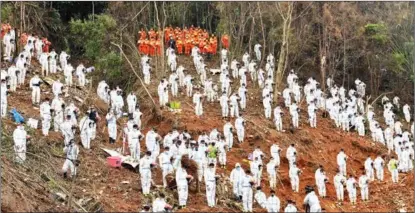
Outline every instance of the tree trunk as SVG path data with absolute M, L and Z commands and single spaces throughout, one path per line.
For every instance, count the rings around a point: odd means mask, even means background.
M 162 30 L 161 47 L 161 73 L 165 74 L 165 65 L 164 42 L 164 28 L 166 17 L 165 18 L 164 16 L 163 24 L 163 28 L 161 25 L 159 18 L 157 3 L 155 2 L 154 1 L 155 8 L 156 18 L 158 26 L 159 27 L 157 28 Z M 165 16 L 165 11 L 164 5 L 165 3 L 163 1 L 163 7 L 162 7 L 164 15 Z
M 263 22 L 262 13 L 261 11 L 259 1 L 257 4 L 259 12 L 261 25 L 262 34 L 263 42 L 262 51 L 262 55 L 260 63 L 258 67 L 262 67 L 264 59 L 265 58 L 266 58 L 265 54 L 266 44 L 266 40 L 264 26 Z
M 290 29 L 292 18 L 293 7 L 293 3 L 289 2 L 291 3 L 288 3 L 288 8 L 285 13 L 280 9 L 279 5 L 277 5 L 278 12 L 279 12 L 283 20 L 283 28 L 282 43 L 278 61 L 276 77 L 276 83 L 274 87 L 274 101 L 277 102 L 278 100 L 278 95 L 277 91 L 278 91 L 282 84 L 282 80 L 284 72 L 284 70 L 287 66 L 288 50 L 288 43 L 290 35 Z M 280 2 L 276 4 L 282 4 L 281 2 Z
M 248 45 L 248 52 L 250 56 L 252 52 L 252 38 L 254 31 L 255 21 L 253 17 L 252 17 L 250 13 L 250 18 L 252 18 L 251 24 L 250 35 Z
M 342 85 L 343 87 L 345 82 L 346 68 L 347 59 L 346 46 L 346 40 L 345 29 L 343 28 L 344 33 L 343 38 L 343 78 Z

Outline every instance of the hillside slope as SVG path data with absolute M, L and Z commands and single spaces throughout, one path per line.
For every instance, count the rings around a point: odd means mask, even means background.
M 106 165 L 105 155 L 100 147 L 121 147 L 121 139 L 113 146 L 108 145 L 107 133 L 104 129 L 105 121 L 100 122 L 97 129 L 97 138 L 92 143 L 92 148 L 89 152 L 81 148 L 80 156 L 81 164 L 78 170 L 79 176 L 71 181 L 64 181 L 59 174 L 64 160 L 56 156 L 62 155 L 63 141 L 60 133 L 51 133 L 49 137 L 42 137 L 40 129 L 29 131 L 34 136 L 27 150 L 35 155 L 28 154 L 28 159 L 24 166 L 14 165 L 10 137 L 16 126 L 11 122 L 3 120 L 2 135 L 6 142 L 2 147 L 2 184 L 2 211 L 45 211 L 49 210 L 60 211 L 74 210 L 83 211 L 136 211 L 149 199 L 142 196 L 138 173 L 126 168 L 112 169 Z M 279 172 L 281 180 L 277 186 L 277 195 L 285 207 L 287 198 L 295 200 L 298 208 L 302 209 L 302 201 L 304 197 L 304 185 L 314 184 L 314 173 L 319 164 L 323 164 L 331 181 L 336 169 L 336 156 L 340 148 L 344 148 L 350 159 L 348 163 L 348 172 L 359 176 L 364 162 L 368 155 L 374 157 L 380 153 L 387 153 L 385 148 L 372 142 L 368 137 L 359 137 L 354 133 L 346 134 L 334 128 L 333 122 L 318 115 L 318 129 L 309 128 L 304 109 L 301 113 L 300 129 L 293 134 L 276 132 L 272 123 L 264 118 L 262 105 L 258 99 L 259 90 L 249 85 L 248 106 L 243 116 L 247 121 L 246 140 L 242 145 L 235 144 L 233 149 L 227 155 L 228 161 L 226 170 L 218 168 L 217 173 L 227 177 L 237 161 L 246 169 L 249 164 L 244 161 L 258 144 L 268 155 L 271 144 L 276 143 L 283 149 L 282 157 L 289 144 L 295 143 L 299 154 L 298 163 L 303 172 L 300 181 L 300 193 L 291 192 L 288 176 L 288 164 L 284 156 Z M 357 206 L 351 206 L 347 199 L 343 205 L 337 205 L 333 185 L 329 183 L 327 191 L 328 197 L 324 199 L 320 198 L 323 207 L 330 211 L 394 211 L 404 207 L 408 211 L 413 211 L 413 174 L 400 174 L 400 184 L 391 184 L 389 172 L 385 171 L 385 181 L 381 183 L 376 181 L 370 184 L 370 202 L 363 203 L 359 200 Z M 200 119 L 195 116 L 191 100 L 181 93 L 178 98 L 182 103 L 182 113 L 178 115 L 163 110 L 160 118 L 155 117 L 148 104 L 143 104 L 144 120 L 144 133 L 153 126 L 157 127 L 159 134 L 164 135 L 171 129 L 173 124 L 177 124 L 179 129 L 187 129 L 194 138 L 203 131 L 209 131 L 215 127 L 222 132 L 225 121 L 220 119 L 220 110 L 219 103 L 204 103 L 204 114 Z M 204 185 L 202 185 L 200 194 L 196 192 L 195 184 L 191 184 L 189 193 L 188 208 L 179 211 L 236 211 L 228 193 L 217 195 L 224 201 L 214 208 L 207 208 Z M 9 108 L 15 108 L 24 113 L 25 118 L 39 118 L 39 110 L 31 107 L 30 89 L 26 86 L 9 96 Z M 71 95 L 65 101 L 73 100 L 79 108 L 85 109 L 91 102 L 98 107 L 101 117 L 105 116 L 106 105 L 95 96 L 95 89 L 86 88 L 82 91 L 73 87 L 70 91 Z M 179 65 L 183 63 L 195 77 L 196 74 L 190 58 L 179 56 Z M 158 81 L 154 80 L 149 88 L 156 102 L 159 102 L 156 94 Z M 177 194 L 174 190 L 166 190 L 171 204 L 177 203 Z M 73 196 L 66 199 L 65 205 L 53 194 L 57 192 Z M 152 178 L 156 185 L 161 185 L 161 173 L 158 168 Z M 268 195 L 268 185 L 267 176 L 264 170 L 262 183 Z M 49 86 L 44 85 L 41 89 L 50 93 L 42 93 L 42 99 L 46 96 L 52 97 Z M 286 130 L 290 122 L 287 111 L 283 123 Z M 83 97 L 86 104 L 82 106 L 73 97 Z M 214 68 L 217 63 L 213 61 L 207 65 Z M 231 192 L 231 187 L 225 183 L 226 188 Z M 39 66 L 35 64 L 33 68 L 39 71 Z M 148 98 L 138 100 L 148 103 Z M 50 77 L 55 79 L 62 74 Z M 256 207 L 255 211 L 263 211 Z M 143 89 L 138 85 L 137 90 Z M 146 150 L 142 143 L 142 150 Z M 159 187 L 152 187 L 158 191 Z

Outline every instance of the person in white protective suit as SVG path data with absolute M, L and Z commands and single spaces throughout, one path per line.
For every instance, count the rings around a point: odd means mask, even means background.
M 16 62 L 16 66 L 17 68 L 20 72 L 19 78 L 17 80 L 18 85 L 22 85 L 24 84 L 27 70 L 27 66 L 26 59 L 25 59 L 23 54 L 20 54 Z
M 51 125 L 50 123 L 52 118 L 51 115 L 51 107 L 49 103 L 49 98 L 45 98 L 45 100 L 40 106 L 40 116 L 42 120 L 42 133 L 44 136 L 48 136 L 48 133 Z
M 197 164 L 198 169 L 197 172 L 199 182 L 202 182 L 203 179 L 204 171 L 206 168 L 207 161 L 207 157 L 205 151 L 205 143 L 203 139 L 200 143 L 200 145 L 196 145 L 194 150 L 193 151 L 192 158 Z
M 67 64 L 65 67 L 64 72 L 65 80 L 65 84 L 70 87 L 72 87 L 73 83 L 73 80 L 72 73 L 74 70 L 73 66 L 71 64 Z
M 143 137 L 143 136 L 139 130 L 138 127 L 138 125 L 134 124 L 133 125 L 131 129 L 128 133 L 128 144 L 130 151 L 130 155 L 134 161 L 136 161 L 140 162 L 140 141 Z
M 271 119 L 272 111 L 272 99 L 268 93 L 263 100 L 263 104 L 265 116 L 266 119 Z
M 348 158 L 346 154 L 345 154 L 343 149 L 341 149 L 337 156 L 337 163 L 340 173 L 344 176 L 346 176 L 346 164 L 347 158 Z
M 308 111 L 310 127 L 315 128 L 317 128 L 317 118 L 316 116 L 317 108 L 314 101 L 312 101 L 308 106 Z
M 232 124 L 228 121 L 229 122 L 226 122 L 223 128 L 223 132 L 227 147 L 228 147 L 228 152 L 233 146 L 233 128 Z
M 182 167 L 178 167 L 176 171 L 176 179 L 178 195 L 179 203 L 179 208 L 181 209 L 185 207 L 187 203 L 188 195 L 188 183 L 194 178 L 190 175 L 188 175 L 187 170 L 186 172 L 187 167 L 181 166 Z
M 246 212 L 252 212 L 253 198 L 253 191 L 252 187 L 255 185 L 255 181 L 251 174 L 250 170 L 246 170 L 245 172 L 245 176 L 242 177 L 242 193 L 243 211 Z
M 173 73 L 174 70 L 175 72 L 177 68 L 177 57 L 175 53 L 175 51 L 172 51 L 170 55 L 169 53 L 168 60 L 168 64 L 170 68 L 170 69 Z
M 2 118 L 6 117 L 7 113 L 7 106 L 8 102 L 7 101 L 8 89 L 6 84 L 6 80 L 5 79 L 1 79 L 0 92 L 0 100 L 1 118 Z
M 128 113 L 133 113 L 135 109 L 137 103 L 137 99 L 135 93 L 131 92 L 130 93 L 127 97 L 127 103 L 128 109 Z
M 350 173 L 349 178 L 346 182 L 346 188 L 348 192 L 349 199 L 353 206 L 356 203 L 357 199 L 357 188 L 358 184 L 355 178 Z
M 186 88 L 186 94 L 188 97 L 192 97 L 193 89 L 193 80 L 192 76 L 188 74 L 188 75 L 185 76 L 184 81 Z
M 39 58 L 39 61 L 41 65 L 41 72 L 42 76 L 48 76 L 49 74 L 49 62 L 50 58 L 49 53 L 42 53 Z
M 239 115 L 235 121 L 235 125 L 238 141 L 240 143 L 242 143 L 244 141 L 245 131 L 245 120 L 240 116 Z
M 204 176 L 206 185 L 206 194 L 207 202 L 209 207 L 215 207 L 216 199 L 215 200 L 216 192 L 216 183 L 218 176 L 216 176 L 215 171 L 215 167 L 214 163 L 210 163 L 209 166 L 210 167 L 206 169 L 205 172 Z
M 44 44 L 42 40 L 36 36 L 35 37 L 34 41 L 33 45 L 34 43 L 35 53 L 37 53 L 33 56 L 36 56 L 37 59 L 39 59 L 43 53 L 47 53 L 45 52 L 43 52 L 43 48 L 45 44 Z
M 284 213 L 296 213 L 297 211 L 297 209 L 294 202 L 292 200 L 288 200 L 287 203 L 287 205 L 284 210 Z
M 153 160 L 155 161 L 160 152 L 160 148 L 159 141 L 161 141 L 162 138 L 161 137 L 157 132 L 158 131 L 154 128 L 151 129 L 151 130 L 147 132 L 145 139 L 145 142 L 147 151 L 151 151 Z
M 71 172 L 70 178 L 71 176 L 71 178 L 75 176 L 77 172 L 78 160 L 77 160 L 79 153 L 79 149 L 77 144 L 75 144 L 74 139 L 71 139 L 68 144 L 68 145 L 65 146 L 63 150 L 66 155 L 66 159 L 63 165 L 62 169 L 63 177 L 66 178 L 67 178 L 67 176 L 68 168 Z
M 166 176 L 171 173 L 173 172 L 172 159 L 173 156 L 172 155 L 170 152 L 170 150 L 169 146 L 168 146 L 164 148 L 164 152 L 161 153 L 158 157 L 160 166 L 162 170 L 163 183 L 163 187 L 166 188 L 167 186 Z
M 258 203 L 261 208 L 267 208 L 267 199 L 265 193 L 261 190 L 262 188 L 263 187 L 259 186 L 257 188 L 256 186 L 256 191 L 254 197 L 255 201 Z
M 271 189 L 275 189 L 276 187 L 276 182 L 277 174 L 276 170 L 278 169 L 278 166 L 277 166 L 275 161 L 273 157 L 271 157 L 269 162 L 266 166 L 266 169 L 268 174 L 268 178 L 270 183 L 270 187 Z
M 226 154 L 228 147 L 227 149 L 228 145 L 225 142 L 225 137 L 223 136 L 221 136 L 219 141 L 216 144 L 217 150 L 218 152 L 217 156 L 219 164 L 221 167 L 221 168 L 225 169 L 226 167 Z
M 309 186 L 307 186 L 306 189 L 306 197 L 304 198 L 303 205 L 310 210 L 308 211 L 310 212 L 320 212 L 322 211 L 318 197 L 315 193 L 313 188 Z
M 301 170 L 296 166 L 296 163 L 292 163 L 294 164 L 289 168 L 289 176 L 291 184 L 292 189 L 293 191 L 298 193 L 299 191 L 299 180 L 300 182 L 299 175 L 301 174 Z
M 336 193 L 337 199 L 337 200 L 341 202 L 344 201 L 344 187 L 346 184 L 346 177 L 342 175 L 339 171 L 340 170 L 337 170 L 337 174 L 334 176 L 333 180 Z
M 34 77 L 32 77 L 29 84 L 31 89 L 32 89 L 32 104 L 34 105 L 38 105 L 40 102 L 40 85 L 42 82 L 42 80 L 37 76 L 39 75 L 34 75 Z
M 239 94 L 234 94 L 229 97 L 230 107 L 230 117 L 238 117 L 239 115 L 239 106 L 238 102 L 240 99 L 238 95 Z
M 227 58 L 228 52 L 228 50 L 224 48 L 222 48 L 221 53 L 221 59 L 222 63 L 226 63 L 224 62 L 228 61 L 228 56 Z
M 275 195 L 275 191 L 273 190 L 271 190 L 270 193 L 270 197 L 268 197 L 266 206 L 267 206 L 266 208 L 268 212 L 269 213 L 273 213 L 278 212 L 280 211 L 281 203 L 279 198 Z
M 74 131 L 75 128 L 71 120 L 71 115 L 66 115 L 66 120 L 62 123 L 61 124 L 59 128 L 60 129 L 62 134 L 64 137 L 64 142 L 65 146 L 68 145 L 71 140 L 74 139 L 75 136 Z
M 297 154 L 295 146 L 295 144 L 291 144 L 287 149 L 286 153 L 286 157 L 289 163 L 290 168 L 295 162 L 296 162 Z
M 366 176 L 370 179 L 368 180 L 373 181 L 375 179 L 374 168 L 373 169 L 374 164 L 372 159 L 371 159 L 369 155 L 368 157 L 364 163 L 364 169 L 365 167 Z
M 285 107 L 287 107 L 288 108 L 291 104 L 291 89 L 287 88 L 286 87 L 283 91 L 283 95 Z
M 71 56 L 66 53 L 66 52 L 62 51 L 59 56 L 59 59 L 61 70 L 65 71 L 63 70 L 65 70 L 67 65 L 67 61 L 70 57 Z
M 14 91 L 16 91 L 18 79 L 20 78 L 21 72 L 15 65 L 11 65 L 8 69 L 8 73 L 10 85 L 10 91 L 16 92 Z
M 15 161 L 18 163 L 23 163 L 26 159 L 26 155 L 27 139 L 31 138 L 30 137 L 25 130 L 23 124 L 20 123 L 14 131 L 13 134 L 14 145 L 15 157 Z
M 151 83 L 151 67 L 149 63 L 149 61 L 146 62 L 142 64 L 143 68 L 142 66 L 143 72 L 142 70 L 144 77 L 144 82 L 147 86 L 148 85 Z
M 62 94 L 63 85 L 60 81 L 60 79 L 57 79 L 57 80 L 53 82 L 52 86 L 52 90 L 55 97 L 56 97 L 61 94 Z
M 299 114 L 300 108 L 296 105 L 298 104 L 294 103 L 290 105 L 289 110 L 292 120 L 292 123 L 294 128 L 298 128 L 299 126 Z
M 326 197 L 326 184 L 328 181 L 328 179 L 325 173 L 324 169 L 320 164 L 320 168 L 318 169 L 317 170 L 315 175 L 316 183 L 316 187 L 317 185 L 319 195 L 324 198 Z
M 200 117 L 201 116 L 203 115 L 203 106 L 202 102 L 203 98 L 203 95 L 198 92 L 196 92 L 195 94 L 194 92 L 193 98 L 193 102 L 195 105 L 195 112 L 196 116 Z
M 222 95 L 219 100 L 222 111 L 222 119 L 223 119 L 227 118 L 229 113 L 228 100 L 229 100 L 226 94 L 226 92 L 223 92 Z
M 151 157 L 151 152 L 149 151 L 147 151 L 145 157 L 141 158 L 139 162 L 140 162 L 139 167 L 140 177 L 142 189 L 142 192 L 144 196 L 148 196 L 150 194 L 150 190 L 151 186 L 152 178 L 151 170 L 154 166 L 153 160 Z
M 250 61 L 250 57 L 248 53 L 246 51 L 242 57 L 242 61 L 244 65 L 243 67 L 247 69 L 248 69 L 249 61 Z
M 76 69 L 75 73 L 78 79 L 78 84 L 80 87 L 84 87 L 86 83 L 86 78 L 85 74 L 86 70 L 85 66 L 82 64 L 80 64 Z
M 373 163 L 376 175 L 376 179 L 381 180 L 379 181 L 383 181 L 384 177 L 384 161 L 383 159 L 379 154 L 376 159 L 375 159 Z
M 257 80 L 257 75 L 258 77 L 257 70 L 257 66 L 256 62 L 252 61 L 251 61 L 248 66 L 248 70 L 250 74 L 252 82 L 258 81 Z
M 410 106 L 407 104 L 406 103 L 403 107 L 403 112 L 405 120 L 407 123 L 410 123 L 411 117 Z
M 243 84 L 239 87 L 238 91 L 238 95 L 240 98 L 240 102 L 241 110 L 244 111 L 246 107 L 247 94 L 247 90 L 245 84 Z
M 177 68 L 176 72 L 178 77 L 179 86 L 182 87 L 186 86 L 185 85 L 184 79 L 185 77 L 185 71 L 187 71 L 186 68 L 185 68 L 181 65 Z
M 60 127 L 64 120 L 64 114 L 65 104 L 62 99 L 58 96 L 55 96 L 55 97 L 52 101 L 51 107 L 53 111 L 53 123 L 54 131 L 57 132 L 59 131 L 61 127 Z
M 262 46 L 259 44 L 255 44 L 254 47 L 254 53 L 255 51 L 257 61 L 261 61 L 261 50 Z
M 243 178 L 245 175 L 245 173 L 243 169 L 239 163 L 237 163 L 236 162 L 235 167 L 231 172 L 230 176 L 230 180 L 232 184 L 233 189 L 233 193 L 236 199 L 238 200 L 242 200 L 242 195 L 243 189 L 242 184 Z
M 366 171 L 363 171 L 362 175 L 359 179 L 358 184 L 361 190 L 361 197 L 363 201 L 368 201 L 369 199 L 369 186 L 370 178 L 366 173 Z
M 278 106 L 274 108 L 274 121 L 276 128 L 276 130 L 281 132 L 285 132 L 285 130 L 283 130 L 282 120 L 282 116 L 284 113 L 282 111 L 280 106 Z
M 152 212 L 165 212 L 172 209 L 172 207 L 166 203 L 165 199 L 165 195 L 162 193 L 161 192 L 157 198 L 153 200 L 152 207 Z
M 50 57 L 49 62 L 49 67 L 50 73 L 52 73 L 53 74 L 57 72 L 57 64 L 58 56 L 54 49 L 53 48 L 49 54 Z
M 273 144 L 270 148 L 270 153 L 272 158 L 275 163 L 276 166 L 279 166 L 280 164 L 280 154 L 281 150 L 279 146 L 277 144 Z
M 177 73 L 174 70 L 172 74 L 170 74 L 169 79 L 170 88 L 171 88 L 172 97 L 177 97 L 178 93 L 178 82 L 179 84 L 178 80 L 179 80 Z
M 214 99 L 214 97 L 213 82 L 211 78 L 210 78 L 206 80 L 204 84 L 205 85 L 204 88 L 204 95 L 208 96 L 207 97 L 208 102 L 212 103 L 212 102 L 216 101 Z
M 72 101 L 65 109 L 65 113 L 68 115 L 71 115 L 71 119 L 72 125 L 76 126 L 77 124 L 77 118 L 79 111 L 79 110 Z
M 114 111 L 115 115 L 117 119 L 121 117 L 123 113 L 122 108 L 123 110 L 124 104 L 124 100 L 121 94 L 123 93 L 121 91 L 117 91 L 115 97 L 114 95 L 114 100 L 112 104 Z
M 90 149 L 91 145 L 90 146 L 91 140 L 91 129 L 90 127 L 92 123 L 92 122 L 89 118 L 87 113 L 80 121 L 79 124 L 80 134 L 82 146 L 86 149 Z
M 108 132 L 109 138 L 109 142 L 110 144 L 114 144 L 116 142 L 117 136 L 117 129 L 116 118 L 114 114 L 112 109 L 109 109 L 107 114 L 106 117 Z
M 15 43 L 14 39 L 9 30 L 9 32 L 6 33 L 3 38 L 4 51 L 3 55 L 9 60 L 12 58 L 11 55 L 13 47 L 14 41 Z

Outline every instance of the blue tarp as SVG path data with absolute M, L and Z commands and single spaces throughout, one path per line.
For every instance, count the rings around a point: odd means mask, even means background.
M 24 122 L 24 118 L 22 117 L 20 113 L 18 113 L 16 109 L 12 109 L 11 111 L 12 117 L 13 115 L 13 120 L 17 123 L 22 123 Z

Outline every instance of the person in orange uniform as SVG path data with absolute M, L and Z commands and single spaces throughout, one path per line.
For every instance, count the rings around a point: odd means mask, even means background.
M 158 38 L 155 42 L 155 46 L 156 54 L 157 56 L 161 56 L 161 40 L 160 39 L 162 38 Z
M 200 52 L 201 54 L 205 54 L 206 52 L 205 47 L 204 49 L 205 45 L 205 42 L 201 39 L 199 42 L 199 46 Z
M 193 47 L 192 42 L 190 38 L 186 38 L 185 49 L 185 54 L 189 56 L 191 52 L 191 50 Z
M 151 56 L 155 56 L 156 52 L 156 42 L 153 38 L 151 41 L 150 39 L 150 46 L 149 44 L 150 50 L 150 54 Z
M 44 37 L 43 39 L 42 37 L 42 41 L 44 45 L 43 48 L 43 52 L 49 53 L 49 48 L 51 44 L 50 40 L 49 42 L 48 39 Z
M 154 30 L 151 28 L 148 34 L 149 34 L 149 37 L 150 41 L 154 39 L 155 39 L 156 35 L 154 34 L 156 34 Z
M 139 39 L 137 42 L 137 48 L 140 54 L 144 53 L 143 52 L 143 48 L 142 50 L 143 46 L 143 43 L 142 45 L 143 41 L 144 40 Z
M 23 45 L 23 46 L 27 44 L 28 35 L 25 33 L 23 33 L 22 35 L 21 33 L 20 40 L 21 45 Z
M 142 44 L 142 48 L 143 54 L 148 55 L 149 55 L 149 47 L 148 43 L 149 41 L 147 40 L 143 40 Z
M 181 54 L 179 55 L 183 54 L 183 41 L 180 39 L 178 39 L 177 42 L 177 50 L 178 54 Z
M 145 40 L 147 35 L 148 34 L 144 31 L 143 27 L 139 32 L 140 41 L 141 40 Z
M 225 49 L 229 49 L 229 44 L 230 46 L 229 42 L 229 38 L 227 34 L 224 34 L 221 39 L 222 44 Z

